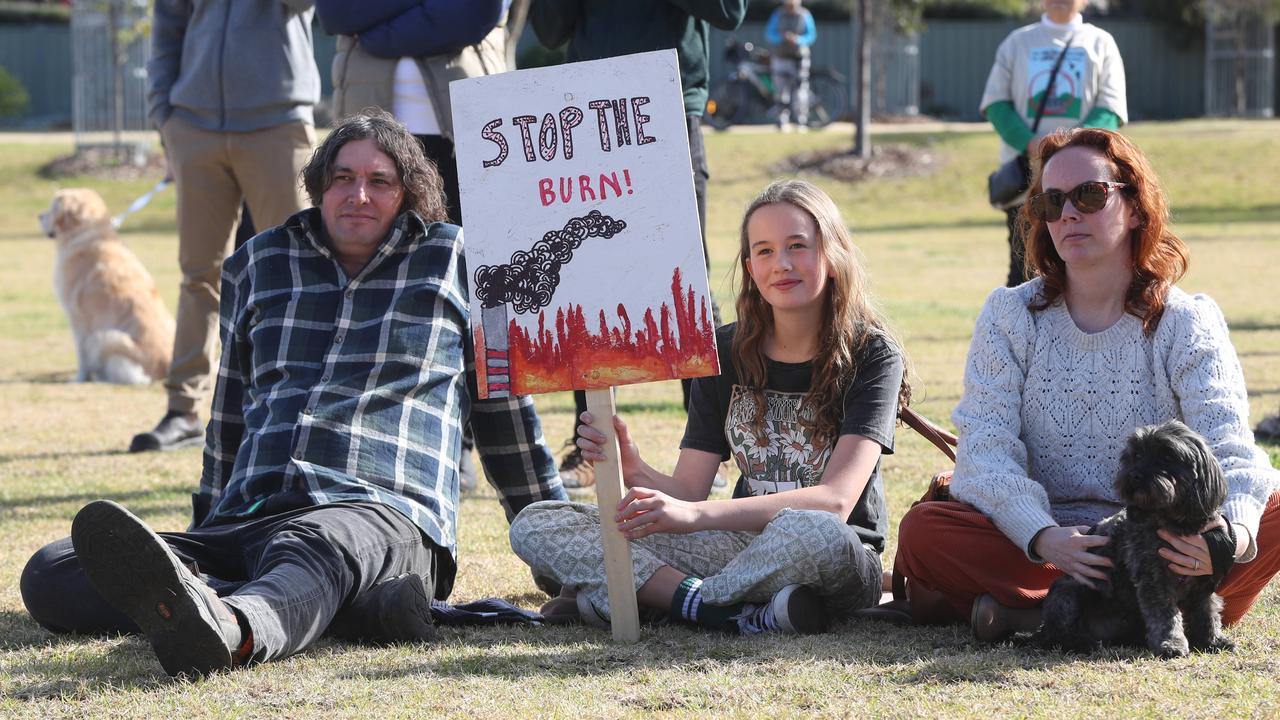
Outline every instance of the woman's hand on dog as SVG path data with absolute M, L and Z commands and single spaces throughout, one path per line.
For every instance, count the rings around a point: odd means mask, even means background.
M 1220 516 L 1203 527 L 1198 535 L 1178 536 L 1164 529 L 1159 529 L 1156 534 L 1169 545 L 1158 550 L 1159 555 L 1167 561 L 1169 569 L 1174 573 L 1187 576 L 1213 575 L 1214 565 L 1211 553 L 1203 533 L 1216 529 L 1227 529 L 1226 520 Z M 1241 552 L 1238 544 L 1235 554 L 1237 558 Z
M 1106 536 L 1086 534 L 1089 526 L 1073 526 L 1067 527 L 1055 526 L 1039 531 L 1032 544 L 1032 551 L 1044 561 L 1051 564 L 1090 588 L 1096 587 L 1092 581 L 1108 579 L 1108 570 L 1114 565 L 1109 558 L 1094 553 L 1090 550 L 1106 544 L 1110 540 Z

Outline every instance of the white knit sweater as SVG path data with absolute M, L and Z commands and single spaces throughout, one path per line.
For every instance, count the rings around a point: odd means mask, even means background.
M 977 508 L 1033 560 L 1030 544 L 1037 532 L 1049 526 L 1091 525 L 1120 508 L 1113 484 L 1124 443 L 1134 428 L 1177 418 L 1205 437 L 1225 472 L 1229 491 L 1223 514 L 1249 531 L 1249 549 L 1240 561 L 1254 558 L 1259 519 L 1271 493 L 1280 487 L 1280 474 L 1255 442 L 1248 426 L 1248 405 L 1243 374 L 1222 313 L 1211 298 L 1170 289 L 1161 321 L 1152 336 L 1144 335 L 1140 318 L 1127 314 L 1105 331 L 1087 334 L 1074 324 L 1063 301 L 1035 314 L 1026 307 L 1042 286 L 1037 278 L 1016 288 L 999 288 L 989 296 L 978 319 L 967 361 L 963 397 L 953 414 L 960 440 L 952 496 Z

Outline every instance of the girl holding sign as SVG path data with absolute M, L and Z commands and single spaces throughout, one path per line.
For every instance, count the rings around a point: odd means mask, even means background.
M 749 205 L 742 224 L 740 256 L 743 274 L 737 301 L 738 322 L 718 330 L 721 376 L 695 379 L 680 455 L 672 476 L 645 464 L 623 421 L 615 416 L 626 495 L 607 515 L 631 541 L 637 600 L 645 607 L 693 623 L 749 634 L 770 631 L 807 633 L 822 631 L 829 620 L 875 604 L 881 596 L 881 561 L 888 521 L 879 466 L 880 455 L 892 452 L 896 412 L 909 398 L 903 355 L 867 294 L 865 277 L 846 226 L 834 202 L 813 184 L 791 179 L 773 184 Z M 577 617 L 604 627 L 609 613 L 599 511 L 592 505 L 553 501 L 529 505 L 513 522 L 510 533 L 514 551 L 538 572 L 556 578 L 566 590 L 542 609 L 551 621 Z M 707 499 L 720 461 L 733 456 L 742 474 L 730 500 Z M 578 444 L 587 458 L 601 461 L 604 435 L 590 426 L 596 419 L 583 412 Z

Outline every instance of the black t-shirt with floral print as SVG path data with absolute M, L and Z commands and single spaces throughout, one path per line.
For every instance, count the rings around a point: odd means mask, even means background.
M 733 338 L 736 322 L 717 329 L 721 375 L 693 380 L 687 423 L 681 447 L 715 453 L 725 460 L 733 457 L 741 474 L 733 494 L 735 498 L 769 494 L 819 484 L 835 442 L 821 447 L 799 421 L 813 411 L 806 403 L 812 375 L 811 363 L 785 363 L 768 360 L 765 399 L 764 443 L 759 440 L 752 426 L 756 398 L 749 388 L 739 384 L 731 356 Z M 844 396 L 844 410 L 837 435 L 858 434 L 880 443 L 884 454 L 892 454 L 903 360 L 893 344 L 878 334 L 867 343 L 855 360 L 855 370 Z M 883 553 L 888 527 L 883 485 L 878 461 L 867 485 L 847 521 L 865 543 Z

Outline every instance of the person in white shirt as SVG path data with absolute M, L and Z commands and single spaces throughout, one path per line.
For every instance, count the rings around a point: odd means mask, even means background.
M 999 159 L 1000 165 L 1019 156 L 1031 157 L 1037 140 L 1061 128 L 1092 127 L 1116 130 L 1128 121 L 1125 72 L 1122 57 L 1112 36 L 1097 26 L 1084 22 L 1082 12 L 1089 0 L 1043 0 L 1044 13 L 1040 21 L 1014 30 L 999 46 L 980 104 L 980 113 L 991 122 L 1001 139 Z M 1006 284 L 1011 287 L 1026 281 L 1021 237 L 1015 220 L 1025 199 L 1025 193 L 1001 209 L 1006 211 L 1011 260 Z M 1049 76 L 1064 49 L 1065 53 L 1036 131 L 1032 132 L 1040 102 L 1049 85 Z

